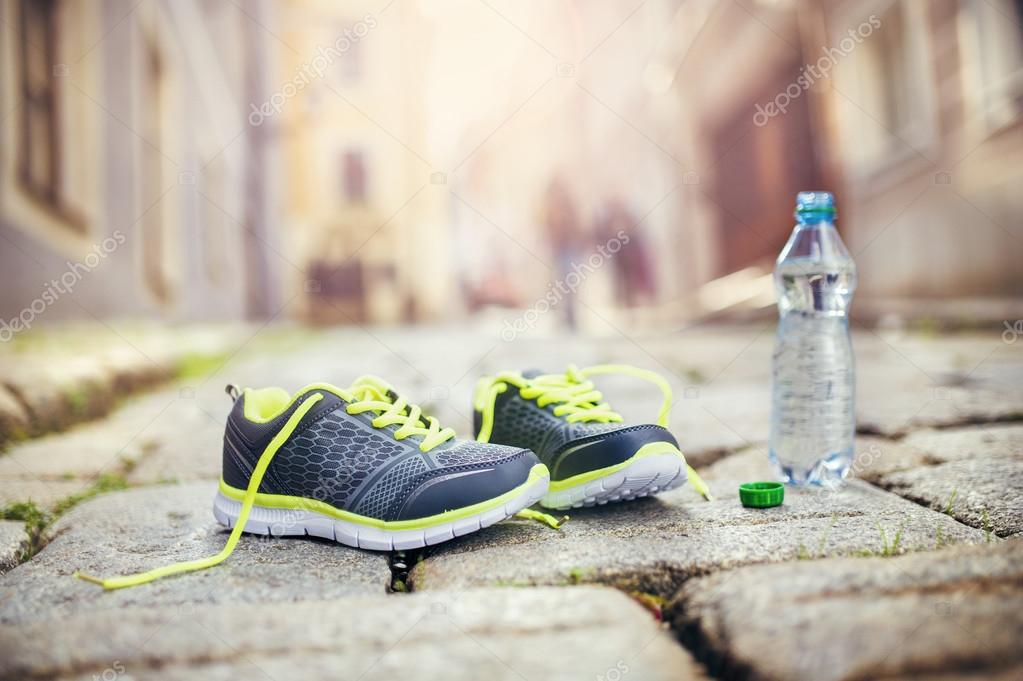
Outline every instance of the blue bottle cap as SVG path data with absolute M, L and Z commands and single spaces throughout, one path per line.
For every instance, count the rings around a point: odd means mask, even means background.
M 834 215 L 835 211 L 833 195 L 829 192 L 821 191 L 804 191 L 798 193 L 796 199 L 796 217 L 816 214 L 827 215 Z

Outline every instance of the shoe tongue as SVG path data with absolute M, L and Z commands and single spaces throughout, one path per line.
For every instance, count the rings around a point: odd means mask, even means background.
M 529 370 L 522 371 L 521 374 L 524 378 L 531 379 L 535 378 L 544 374 L 540 369 L 527 369 Z

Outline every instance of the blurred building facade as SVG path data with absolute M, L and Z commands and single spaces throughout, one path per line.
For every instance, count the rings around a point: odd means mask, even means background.
M 278 7 L 277 16 L 282 36 L 275 78 L 282 85 L 273 114 L 278 118 L 286 170 L 281 179 L 287 196 L 283 208 L 292 266 L 288 276 L 292 294 L 302 302 L 295 307 L 302 319 L 319 323 L 390 322 L 435 319 L 448 313 L 452 292 L 450 224 L 444 216 L 446 175 L 433 169 L 425 157 L 427 125 L 423 54 L 429 50 L 430 31 L 424 30 L 416 3 L 390 3 L 381 17 L 381 3 L 361 2 L 337 3 L 326 0 L 290 0 Z
M 1017 189 L 1023 180 L 1023 4 L 1013 0 L 807 0 L 798 2 L 722 3 L 708 7 L 700 36 L 676 74 L 676 91 L 686 110 L 681 119 L 692 129 L 693 157 L 707 191 L 693 197 L 690 241 L 695 247 L 687 261 L 697 288 L 746 266 L 769 271 L 790 230 L 793 194 L 800 189 L 825 188 L 837 193 L 840 229 L 859 267 L 858 305 L 893 306 L 897 301 L 1020 297 L 1023 285 L 1023 197 Z
M 287 316 L 319 323 L 382 323 L 461 319 L 489 308 L 558 308 L 557 316 L 586 328 L 649 318 L 661 322 L 743 307 L 764 310 L 774 303 L 769 272 L 792 227 L 792 198 L 802 188 L 830 188 L 838 197 L 840 228 L 860 268 L 859 306 L 921 300 L 1019 298 L 1023 290 L 1023 196 L 1017 191 L 1023 172 L 1023 12 L 1019 0 L 762 0 L 739 3 L 694 0 L 593 4 L 461 3 L 300 0 L 208 3 L 197 0 L 19 0 L 3 3 L 0 39 L 0 270 L 0 312 L 9 320 L 39 300 L 52 318 L 127 315 L 189 320 Z M 621 233 L 629 239 L 614 255 L 592 259 Z M 75 295 L 50 290 L 63 276 Z
M 274 239 L 267 221 L 273 196 L 267 173 L 272 143 L 259 129 L 245 124 L 246 102 L 264 97 L 268 54 L 267 35 L 252 24 L 265 10 L 263 0 L 239 5 L 191 0 L 137 3 L 126 0 L 13 0 L 0 5 L 0 100 L 4 117 L 0 152 L 0 310 L 5 321 L 19 318 L 28 324 L 45 313 L 46 319 L 139 316 L 170 320 L 218 320 L 268 316 L 275 311 Z

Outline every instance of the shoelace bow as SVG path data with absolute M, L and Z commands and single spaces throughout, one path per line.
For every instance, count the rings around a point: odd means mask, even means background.
M 429 428 L 421 420 L 422 413 L 419 406 L 408 404 L 403 396 L 395 396 L 387 384 L 377 377 L 367 376 L 356 380 L 349 389 L 354 401 L 347 407 L 348 414 L 356 414 L 375 410 L 381 414 L 372 420 L 372 426 L 379 428 L 394 424 L 401 424 L 400 428 L 394 431 L 395 438 L 400 440 L 411 435 L 420 435 L 425 436 L 419 448 L 425 452 L 457 435 L 452 428 L 441 429 L 435 417 L 428 417 Z M 516 517 L 535 521 L 558 530 L 569 519 L 567 515 L 559 519 L 543 512 L 530 509 L 523 509 L 517 513 Z
M 350 414 L 358 414 L 373 410 L 379 414 L 371 421 L 374 428 L 383 428 L 393 425 L 401 425 L 393 432 L 394 436 L 398 441 L 416 435 L 424 437 L 419 447 L 421 451 L 427 452 L 457 435 L 452 428 L 441 428 L 436 418 L 432 416 L 426 416 L 426 424 L 422 419 L 422 409 L 417 405 L 411 404 L 402 396 L 395 394 L 386 383 L 376 377 L 366 376 L 355 381 L 347 391 L 351 396 L 346 411 Z
M 658 373 L 629 365 L 603 364 L 580 369 L 570 364 L 564 374 L 551 374 L 527 378 L 516 372 L 502 372 L 493 377 L 483 377 L 477 385 L 477 398 L 475 407 L 482 415 L 480 431 L 476 440 L 489 443 L 494 423 L 494 412 L 497 396 L 512 387 L 518 388 L 522 399 L 533 401 L 541 408 L 554 404 L 553 414 L 571 422 L 623 423 L 623 417 L 613 410 L 590 380 L 590 376 L 609 374 L 627 375 L 653 383 L 661 390 L 663 398 L 656 424 L 668 429 L 670 411 L 672 406 L 673 394 L 669 383 Z M 692 467 L 687 463 L 687 478 L 696 491 L 707 500 L 711 499 L 709 488 Z

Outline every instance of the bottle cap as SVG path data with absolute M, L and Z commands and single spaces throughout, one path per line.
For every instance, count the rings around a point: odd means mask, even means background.
M 795 214 L 797 218 L 801 216 L 822 216 L 835 214 L 834 197 L 830 192 L 820 191 L 802 191 L 797 194 L 796 201 L 796 209 Z
M 767 508 L 782 505 L 784 498 L 784 487 L 782 483 L 776 482 L 749 482 L 739 486 L 739 495 L 743 506 L 753 508 Z

